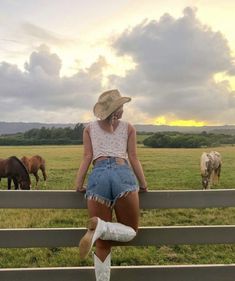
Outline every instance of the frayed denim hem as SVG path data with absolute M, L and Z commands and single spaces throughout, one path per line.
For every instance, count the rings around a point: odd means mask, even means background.
M 112 201 L 102 197 L 98 195 L 92 194 L 88 195 L 85 195 L 85 198 L 88 200 L 93 200 L 102 204 L 106 205 L 106 206 L 111 208 L 112 204 Z
M 115 205 L 117 200 L 120 198 L 128 196 L 129 193 L 133 192 L 138 191 L 138 187 L 135 187 L 137 188 L 133 190 L 133 188 L 128 190 L 126 190 L 117 195 L 115 199 L 114 200 L 110 200 L 99 195 L 91 194 L 87 195 L 86 193 L 85 198 L 88 200 L 93 200 L 102 204 L 103 204 L 112 209 Z
M 128 190 L 130 191 L 125 191 L 119 194 L 114 200 L 111 207 L 113 208 L 116 202 L 119 198 L 126 197 L 129 193 L 133 191 L 134 190 Z

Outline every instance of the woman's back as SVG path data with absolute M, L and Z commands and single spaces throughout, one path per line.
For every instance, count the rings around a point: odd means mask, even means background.
M 89 126 L 90 137 L 91 139 L 93 151 L 93 160 L 94 160 L 102 156 L 109 156 L 122 158 L 127 159 L 127 151 L 128 129 L 128 123 L 120 120 L 119 121 L 118 125 L 113 132 L 109 132 L 101 128 L 99 121 L 95 121 L 90 123 Z

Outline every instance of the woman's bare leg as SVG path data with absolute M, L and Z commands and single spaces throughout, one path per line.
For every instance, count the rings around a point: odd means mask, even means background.
M 139 200 L 138 191 L 134 192 L 131 192 L 117 200 L 114 208 L 116 216 L 118 222 L 131 227 L 136 231 L 138 230 L 139 214 Z M 95 216 L 100 218 L 105 221 L 109 222 L 112 221 L 112 211 L 109 207 L 94 200 L 88 200 L 88 209 L 89 217 L 93 217 Z M 103 262 L 107 256 L 110 252 L 112 243 L 112 241 L 98 239 L 96 242 L 96 254 L 98 258 Z
M 114 207 L 115 212 L 116 216 L 118 222 L 131 227 L 136 231 L 138 230 L 139 218 L 139 198 L 138 191 L 134 192 L 131 192 L 126 195 L 128 196 L 124 196 L 118 199 Z
M 105 221 L 112 221 L 112 212 L 111 208 L 94 200 L 88 200 L 87 204 L 88 208 L 88 213 L 90 218 L 95 216 Z M 111 250 L 111 242 L 98 239 L 96 242 L 96 256 L 103 262 Z

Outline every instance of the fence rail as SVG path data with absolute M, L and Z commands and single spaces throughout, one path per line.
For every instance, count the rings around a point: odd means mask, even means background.
M 234 281 L 235 271 L 235 264 L 229 265 L 195 265 L 173 266 L 140 266 L 112 267 L 111 277 L 111 281 L 118 281 L 122 280 L 129 281 L 147 281 L 145 280 L 163 281 Z M 94 267 L 72 267 L 70 268 L 46 268 L 14 269 L 0 269 L 0 276 L 2 281 L 69 281 L 86 281 L 95 280 L 94 271 Z
M 155 209 L 162 208 L 160 209 L 181 208 L 205 208 L 228 207 L 235 207 L 235 189 L 228 189 L 224 190 L 182 190 L 152 191 L 140 194 L 140 209 Z M 82 194 L 74 191 L 18 191 L 12 190 L 10 191 L 0 190 L 0 208 L 20 208 L 43 209 L 86 209 L 86 203 Z
M 202 244 L 231 244 L 235 243 L 235 225 L 225 225 L 221 226 L 201 226 L 155 227 L 141 227 L 139 230 L 138 236 L 128 243 L 115 242 L 114 246 L 142 246 L 165 245 L 179 245 L 185 244 L 189 245 Z M 53 228 L 49 229 L 45 228 L 39 229 L 29 229 L 0 229 L 0 248 L 17 248 L 54 247 L 77 247 L 80 240 L 85 233 L 86 229 L 84 228 Z
M 156 280 L 173 281 L 234 281 L 235 271 L 235 264 L 228 265 L 191 265 L 169 266 L 140 266 L 112 267 L 111 281 L 127 280 L 146 281 L 146 273 L 149 281 Z M 212 225 L 208 226 L 177 226 L 155 227 L 141 227 L 137 237 L 125 245 L 134 246 L 164 245 L 187 244 L 231 244 L 235 243 L 235 225 Z M 142 209 L 147 209 L 190 208 L 202 208 L 235 207 L 235 189 L 222 190 L 196 191 L 187 190 L 173 191 L 169 190 L 165 191 L 151 191 L 147 193 L 140 194 L 140 205 Z M 0 248 L 56 247 L 77 247 L 80 239 L 85 232 L 84 228 L 26 228 L 22 229 L 0 229 Z M 86 203 L 82 194 L 72 191 L 0 191 L 0 208 L 9 209 L 9 208 L 52 209 L 82 209 L 86 208 Z M 93 267 L 71 267 L 59 268 L 30 268 L 0 269 L 0 280 L 7 281 L 66 281 L 85 281 L 95 280 Z M 114 245 L 124 245 L 121 242 Z

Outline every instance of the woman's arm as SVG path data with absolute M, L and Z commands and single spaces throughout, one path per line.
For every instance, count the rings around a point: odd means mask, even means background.
M 127 149 L 129 161 L 136 176 L 139 183 L 140 189 L 142 191 L 147 191 L 147 183 L 144 174 L 142 166 L 137 156 L 136 139 L 136 132 L 135 128 L 131 125 L 129 123 L 128 128 L 128 138 Z
M 81 191 L 83 192 L 85 190 L 83 186 L 85 179 L 86 175 L 92 160 L 93 154 L 92 146 L 89 134 L 89 127 L 88 127 L 84 129 L 83 134 L 83 143 L 84 147 L 83 158 L 76 176 L 75 186 L 77 191 Z

